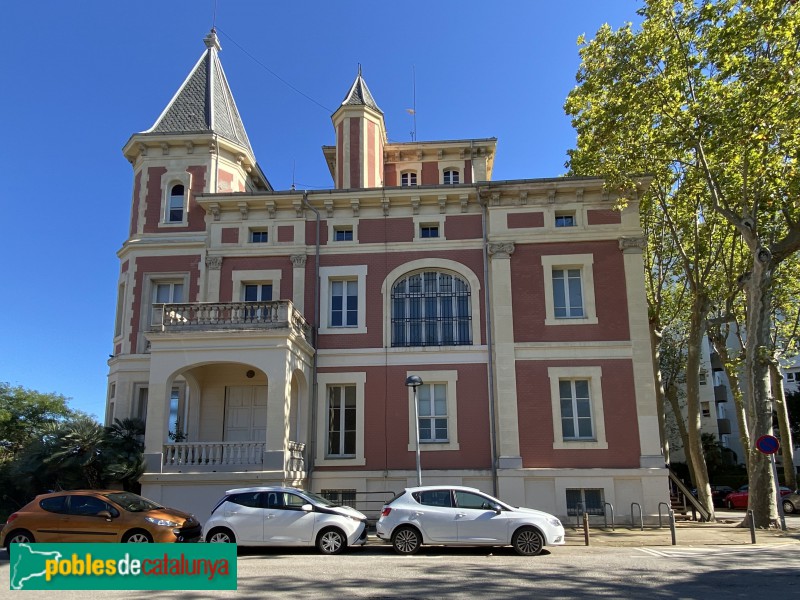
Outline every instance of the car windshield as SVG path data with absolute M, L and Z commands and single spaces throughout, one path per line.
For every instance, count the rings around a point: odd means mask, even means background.
M 316 503 L 323 507 L 327 507 L 342 506 L 335 502 L 334 502 L 329 499 L 314 493 L 303 491 L 303 495 L 314 501 Z
M 120 492 L 116 493 L 107 494 L 106 497 L 114 502 L 126 511 L 135 513 L 140 512 L 146 512 L 152 510 L 161 509 L 165 507 L 145 498 L 129 492 Z

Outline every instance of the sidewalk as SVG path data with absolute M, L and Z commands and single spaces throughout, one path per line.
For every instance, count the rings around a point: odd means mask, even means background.
M 688 522 L 676 522 L 676 546 L 737 545 L 748 545 L 752 543 L 750 528 L 738 527 L 743 518 L 729 519 L 724 518 L 712 523 Z M 589 546 L 672 546 L 671 531 L 665 518 L 664 528 L 645 527 L 643 531 L 637 526 L 632 530 L 629 525 L 617 525 L 614 530 L 610 528 L 591 526 L 589 532 Z M 756 544 L 773 544 L 800 543 L 800 529 L 795 527 L 796 523 L 789 523 L 789 530 L 755 530 Z M 574 523 L 565 523 L 566 546 L 585 546 L 585 535 L 582 526 L 577 528 Z

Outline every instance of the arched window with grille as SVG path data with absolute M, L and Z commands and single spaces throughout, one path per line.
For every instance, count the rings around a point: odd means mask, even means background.
M 410 274 L 397 281 L 392 288 L 391 304 L 392 308 L 392 347 L 472 345 L 471 304 L 471 294 L 469 284 L 459 276 L 446 272 L 429 270 Z

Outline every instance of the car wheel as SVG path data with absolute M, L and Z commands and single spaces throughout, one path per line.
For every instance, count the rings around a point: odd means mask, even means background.
M 512 539 L 512 544 L 516 552 L 521 555 L 528 556 L 535 556 L 541 553 L 544 546 L 544 541 L 540 532 L 533 528 L 528 527 L 517 530 Z
M 152 543 L 153 541 L 152 536 L 148 532 L 141 530 L 136 530 L 129 532 L 124 536 L 122 541 L 125 543 Z
M 318 550 L 324 554 L 339 554 L 346 548 L 347 542 L 343 533 L 337 529 L 330 529 L 322 531 L 317 539 L 316 545 Z
M 16 530 L 9 533 L 6 539 L 6 549 L 8 550 L 11 543 L 34 543 L 35 541 L 33 535 L 29 531 L 22 529 Z
M 235 543 L 235 536 L 231 530 L 221 528 L 211 530 L 207 536 L 206 541 L 209 543 Z
M 789 514 L 793 514 L 796 510 L 796 509 L 794 505 L 791 501 L 787 500 L 783 500 L 783 507 L 784 513 Z
M 392 537 L 392 543 L 394 548 L 397 553 L 407 555 L 412 555 L 418 552 L 422 542 L 421 534 L 414 527 L 401 527 L 395 531 Z

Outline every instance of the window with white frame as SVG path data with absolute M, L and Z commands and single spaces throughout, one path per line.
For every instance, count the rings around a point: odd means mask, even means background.
M 593 274 L 593 256 L 589 254 L 577 254 L 575 255 L 557 255 L 543 256 L 541 259 L 544 270 L 545 325 L 597 324 Z
M 580 269 L 553 269 L 552 276 L 554 311 L 555 318 L 584 318 L 584 308 L 582 288 L 582 281 Z
M 273 287 L 271 282 L 243 282 L 242 297 L 245 302 L 255 305 L 251 308 L 249 307 L 245 309 L 245 318 L 251 321 L 257 321 L 266 320 L 269 315 L 269 307 L 265 306 L 264 303 L 271 302 L 273 297 Z
M 181 184 L 176 184 L 171 187 L 168 201 L 166 221 L 170 223 L 178 223 L 183 222 L 184 218 L 185 198 L 185 187 Z
M 602 369 L 598 367 L 548 367 L 550 383 L 554 438 L 553 449 L 607 449 L 602 392 Z
M 417 388 L 419 429 L 419 438 L 421 443 L 441 443 L 448 442 L 447 394 L 446 396 L 447 386 L 443 383 L 425 383 Z
M 786 376 L 787 381 L 794 382 L 796 377 L 795 372 L 788 372 L 787 371 Z
M 324 417 L 317 419 L 316 436 L 322 442 L 316 445 L 316 453 L 315 464 L 322 466 L 362 466 L 366 464 L 364 449 L 364 405 L 366 372 L 320 372 L 318 376 L 317 397 L 316 401 L 318 414 Z
M 437 223 L 421 223 L 419 227 L 420 231 L 418 236 L 423 239 L 438 238 L 440 237 L 439 224 Z
M 326 267 L 320 267 L 320 297 L 322 301 L 322 306 L 320 310 L 320 334 L 358 334 L 367 332 L 366 321 L 366 285 L 367 265 L 349 265 L 348 266 Z
M 560 379 L 559 386 L 562 432 L 563 440 L 595 440 L 589 389 L 589 381 L 581 379 L 576 380 L 568 379 Z
M 353 241 L 353 229 L 352 225 L 348 225 L 344 226 L 334 226 L 333 231 L 333 240 L 336 242 Z
M 576 216 L 574 211 L 557 211 L 555 214 L 555 227 L 559 228 L 568 227 L 574 227 L 577 225 Z
M 250 243 L 268 243 L 268 230 L 262 229 L 250 230 Z
M 327 420 L 326 456 L 340 458 L 356 456 L 356 385 L 328 385 Z
M 458 170 L 452 169 L 446 169 L 443 173 L 443 182 L 445 185 L 456 184 L 460 183 L 460 174 Z
M 330 312 L 329 327 L 358 327 L 358 284 L 357 280 L 345 279 L 335 279 L 330 282 Z
M 417 172 L 402 172 L 401 175 L 401 186 L 405 187 L 412 186 L 417 186 Z
M 417 388 L 417 402 L 418 422 L 414 422 L 414 398 L 413 389 L 409 388 L 409 438 L 408 451 L 416 451 L 416 435 L 415 426 L 419 427 L 420 450 L 424 451 L 459 450 L 458 433 L 458 415 L 456 394 L 458 377 L 458 372 L 454 370 L 443 370 L 441 371 L 418 371 L 410 372 L 406 375 L 419 375 L 424 383 Z
M 165 304 L 183 303 L 185 301 L 184 294 L 184 289 L 185 285 L 183 281 L 154 281 L 152 285 L 153 295 L 151 318 L 150 322 L 152 326 L 161 326 L 163 319 L 163 308 Z
M 125 283 L 120 283 L 118 287 L 118 292 L 116 312 L 115 322 L 114 337 L 116 338 L 122 335 L 123 331 L 123 324 L 125 308 Z
M 469 284 L 460 276 L 442 271 L 427 270 L 422 272 L 413 273 L 402 278 L 393 285 L 391 295 L 392 325 L 392 347 L 427 346 L 472 345 L 471 300 L 471 292 Z

